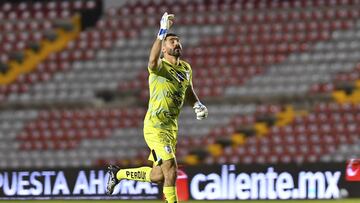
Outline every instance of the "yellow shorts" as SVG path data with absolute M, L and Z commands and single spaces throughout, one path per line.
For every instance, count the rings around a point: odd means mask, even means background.
M 162 161 L 168 160 L 173 158 L 175 159 L 176 146 L 177 140 L 177 131 L 169 131 L 157 129 L 147 129 L 145 130 L 144 131 L 144 137 L 147 144 L 151 151 L 148 160 L 152 161 L 155 165 L 161 164 L 161 160 Z

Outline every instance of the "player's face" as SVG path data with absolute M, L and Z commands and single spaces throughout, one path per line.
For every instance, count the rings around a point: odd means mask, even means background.
M 180 39 L 176 36 L 169 36 L 171 37 L 167 37 L 164 43 L 163 52 L 168 54 L 172 56 L 179 57 L 182 55 L 182 46 L 180 42 Z

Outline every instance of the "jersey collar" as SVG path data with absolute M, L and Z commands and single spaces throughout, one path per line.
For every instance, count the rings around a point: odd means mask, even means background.
M 163 61 L 172 66 L 180 66 L 181 64 L 180 59 L 178 63 L 179 64 L 172 65 L 174 64 L 172 64 L 164 58 L 162 58 Z

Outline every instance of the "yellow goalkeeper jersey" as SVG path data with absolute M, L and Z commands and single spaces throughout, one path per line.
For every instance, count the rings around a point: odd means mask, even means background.
M 184 102 L 186 90 L 192 83 L 192 73 L 191 66 L 187 62 L 180 60 L 178 65 L 173 65 L 165 59 L 162 59 L 159 65 L 159 67 L 153 70 L 149 68 L 149 83 L 150 95 L 148 109 L 144 121 L 144 131 L 153 129 L 177 131 L 178 129 L 178 124 L 177 120 L 180 113 L 180 110 Z

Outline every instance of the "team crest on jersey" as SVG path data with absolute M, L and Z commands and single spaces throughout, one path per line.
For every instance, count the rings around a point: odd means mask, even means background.
M 172 150 L 170 146 L 165 146 L 164 148 L 166 152 L 170 154 L 171 152 L 172 154 Z

